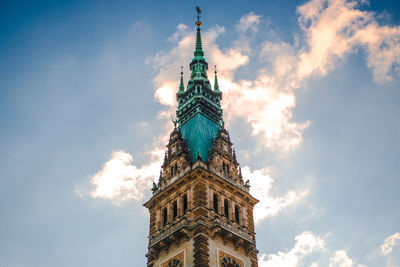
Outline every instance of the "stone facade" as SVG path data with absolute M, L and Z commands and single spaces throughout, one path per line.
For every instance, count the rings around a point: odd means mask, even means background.
M 165 188 L 155 193 L 151 200 L 144 205 L 150 210 L 150 231 L 148 259 L 148 266 L 160 266 L 161 262 L 174 252 L 181 250 L 186 251 L 186 257 L 183 266 L 220 266 L 217 262 L 219 258 L 217 250 L 225 251 L 237 259 L 242 259 L 243 266 L 252 267 L 257 266 L 257 254 L 252 210 L 257 201 L 248 192 L 234 184 L 232 180 L 220 176 L 210 171 L 205 163 L 198 161 L 193 167 Z M 187 204 L 183 202 L 186 195 Z M 174 214 L 175 203 L 177 208 Z M 187 210 L 182 208 L 187 205 Z

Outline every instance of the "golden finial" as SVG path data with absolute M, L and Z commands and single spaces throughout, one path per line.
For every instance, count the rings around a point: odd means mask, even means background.
M 198 28 L 202 25 L 201 20 L 200 22 L 200 17 L 201 11 L 199 7 L 200 6 L 196 6 L 197 16 L 197 20 L 195 24 Z

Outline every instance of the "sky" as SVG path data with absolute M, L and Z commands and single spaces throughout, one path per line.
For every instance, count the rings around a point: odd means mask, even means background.
M 145 266 L 148 240 L 149 214 L 142 205 L 151 197 L 151 183 L 157 180 L 176 108 L 175 94 L 178 89 L 180 66 L 184 68 L 184 81 L 188 80 L 189 62 L 193 56 L 195 33 L 195 5 L 201 6 L 203 48 L 210 67 L 208 74 L 213 83 L 213 65 L 217 66 L 225 121 L 245 178 L 250 180 L 251 193 L 261 201 L 255 208 L 256 236 L 260 267 L 285 266 L 373 267 L 377 266 L 400 267 L 400 141 L 400 3 L 396 0 L 220 1 L 1 1 L 0 6 L 0 250 L 0 266 L 12 267 L 29 266 L 41 267 L 54 266 Z

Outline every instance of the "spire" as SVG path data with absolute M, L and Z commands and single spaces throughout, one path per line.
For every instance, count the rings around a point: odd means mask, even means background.
M 196 48 L 194 54 L 195 57 L 203 57 L 204 55 L 204 53 L 202 49 L 202 43 L 201 38 L 200 27 L 202 24 L 200 20 L 200 17 L 201 11 L 199 7 L 200 6 L 196 6 L 197 16 L 197 20 L 195 24 L 197 27 L 196 44 Z
M 176 112 L 178 129 L 187 143 L 188 149 L 192 163 L 200 159 L 204 162 L 207 162 L 209 148 L 210 148 L 212 139 L 215 138 L 219 128 L 221 127 L 222 111 L 220 104 L 222 94 L 218 88 L 214 90 L 212 82 L 208 78 L 207 72 L 208 70 L 208 63 L 204 57 L 204 53 L 202 47 L 201 32 L 200 28 L 202 24 L 200 17 L 201 11 L 199 7 L 196 7 L 197 14 L 195 22 L 196 28 L 196 37 L 194 55 L 189 65 L 190 69 L 190 74 L 186 87 L 183 87 L 183 79 L 181 73 L 181 81 L 177 95 L 178 106 Z M 219 83 L 216 81 L 217 87 Z
M 179 89 L 178 93 L 184 93 L 184 89 L 183 78 L 183 66 L 181 66 L 181 77 Z
M 217 69 L 215 64 L 214 68 L 215 66 L 215 73 L 214 71 L 215 75 L 215 78 L 214 91 L 219 92 L 219 88 L 217 76 Z

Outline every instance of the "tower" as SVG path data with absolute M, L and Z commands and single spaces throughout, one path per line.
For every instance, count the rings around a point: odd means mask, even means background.
M 219 89 L 216 69 L 213 89 L 207 76 L 208 64 L 204 57 L 201 38 L 200 8 L 196 7 L 198 13 L 196 24 L 196 39 L 194 57 L 190 63 L 191 74 L 185 91 L 182 71 L 177 97 L 178 105 L 176 113 L 177 118 L 174 122 L 174 129 L 171 133 L 158 183 L 152 185 L 153 197 L 143 205 L 150 211 L 150 228 L 147 258 L 147 267 L 181 266 L 186 267 L 218 267 L 258 267 L 253 215 L 253 207 L 258 201 L 249 194 L 249 183 L 244 181 L 229 134 L 224 125 L 221 105 L 222 93 Z

